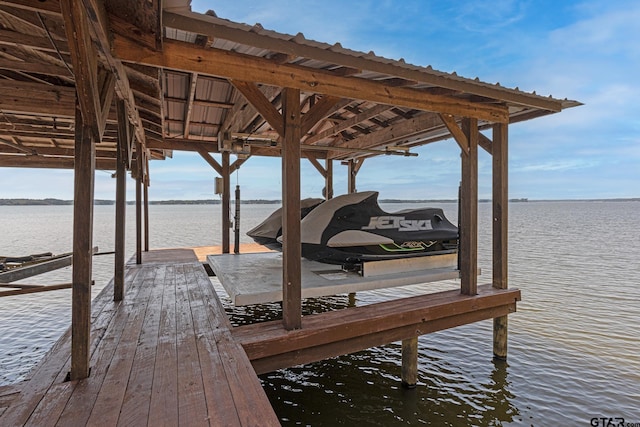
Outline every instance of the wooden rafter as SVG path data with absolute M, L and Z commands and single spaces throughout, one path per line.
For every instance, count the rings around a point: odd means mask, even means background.
M 416 135 L 425 130 L 423 129 L 430 129 L 442 125 L 441 121 L 436 114 L 424 113 L 413 118 L 374 132 L 356 138 L 348 141 L 344 141 L 334 145 L 335 147 L 344 148 L 353 148 L 355 152 L 359 149 L 369 149 L 391 144 Z M 334 152 L 329 158 L 343 158 L 346 154 L 343 152 Z
M 302 118 L 301 129 L 301 134 L 303 135 L 310 131 L 319 121 L 343 107 L 351 101 L 349 100 L 342 100 L 339 98 L 331 96 L 324 96 L 317 102 L 316 102 Z
M 357 124 L 370 119 L 384 112 L 389 110 L 392 106 L 384 105 L 377 105 L 371 108 L 343 121 L 329 129 L 323 131 L 304 140 L 305 144 L 313 144 L 321 140 L 337 134 Z
M 284 133 L 284 123 L 280 113 L 253 82 L 233 80 L 231 82 L 233 85 L 260 114 L 278 134 L 283 135 Z
M 185 107 L 184 120 L 184 129 L 183 134 L 184 138 L 188 138 L 189 136 L 190 125 L 193 108 L 193 104 L 195 100 L 195 95 L 198 78 L 198 73 L 192 73 L 190 79 L 190 84 Z M 165 96 L 165 102 L 167 99 Z
M 187 43 L 165 40 L 163 52 L 152 51 L 122 37 L 114 37 L 114 52 L 122 60 L 180 70 L 185 70 L 245 81 L 258 82 L 274 86 L 287 87 L 344 98 L 368 100 L 373 102 L 391 104 L 419 110 L 440 112 L 498 122 L 508 122 L 508 111 L 505 106 L 486 104 L 476 104 L 460 99 L 431 94 L 410 88 L 387 86 L 383 83 L 352 77 L 335 76 L 329 72 L 289 64 L 281 65 L 262 58 L 212 48 L 206 49 Z

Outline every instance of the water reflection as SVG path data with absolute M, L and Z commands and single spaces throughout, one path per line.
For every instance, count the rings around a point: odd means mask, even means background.
M 400 387 L 400 345 L 393 344 L 323 361 L 261 375 L 261 381 L 277 414 L 287 414 L 281 420 L 284 425 L 305 425 L 346 425 L 350 424 L 375 426 L 410 425 L 458 426 L 462 425 L 497 426 L 516 422 L 520 412 L 514 403 L 514 398 L 508 379 L 508 364 L 504 362 L 494 362 L 491 372 L 480 382 L 470 383 L 465 379 L 462 370 L 453 368 L 452 374 L 458 377 L 458 381 L 451 382 L 450 378 L 443 378 L 435 364 L 439 362 L 437 357 L 419 358 L 422 370 L 420 381 L 417 388 L 410 390 Z

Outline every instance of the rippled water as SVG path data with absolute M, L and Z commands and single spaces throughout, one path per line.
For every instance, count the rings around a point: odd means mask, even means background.
M 593 417 L 624 417 L 627 423 L 640 423 L 640 307 L 640 202 L 534 202 L 510 204 L 510 286 L 522 289 L 523 300 L 510 318 L 509 362 L 492 362 L 491 321 L 483 322 L 419 337 L 420 384 L 414 391 L 400 388 L 400 344 L 396 343 L 345 356 L 260 376 L 283 425 L 536 425 L 589 425 Z M 70 290 L 0 299 L 0 385 L 19 381 L 69 325 Z M 0 252 L 16 255 L 43 251 L 64 252 L 71 250 L 71 207 L 0 207 Z M 151 248 L 219 244 L 219 206 L 151 206 Z M 356 305 L 459 287 L 458 281 L 358 293 Z M 480 284 L 491 278 L 490 203 L 480 205 Z M 96 206 L 95 244 L 104 252 L 113 248 L 113 207 Z M 229 309 L 234 324 L 243 324 L 251 315 L 263 320 L 278 316 L 278 305 Z M 111 255 L 94 258 L 94 273 L 97 283 L 94 294 L 111 279 L 113 266 Z M 347 294 L 305 301 L 304 308 L 308 312 L 348 306 Z M 272 205 L 243 205 L 243 230 L 247 230 L 276 208 Z M 37 283 L 59 283 L 71 281 L 69 268 L 22 281 Z M 442 204 L 449 219 L 456 222 L 456 204 Z M 134 236 L 132 208 L 128 218 L 129 236 Z M 409 205 L 386 205 L 387 210 L 404 209 Z M 133 253 L 135 243 L 129 242 L 129 253 Z

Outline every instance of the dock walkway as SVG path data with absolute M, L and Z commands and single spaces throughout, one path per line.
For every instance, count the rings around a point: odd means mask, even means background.
M 109 284 L 95 299 L 92 305 L 91 356 L 91 373 L 89 378 L 78 381 L 65 381 L 70 365 L 71 330 L 67 331 L 31 374 L 29 379 L 14 390 L 5 412 L 0 415 L 0 425 L 68 426 L 73 425 L 129 425 L 133 426 L 182 425 L 186 426 L 229 425 L 280 425 L 244 350 L 233 338 L 229 321 L 203 267 L 191 249 L 152 251 L 144 254 L 143 265 L 127 264 L 125 300 L 113 303 L 113 284 Z

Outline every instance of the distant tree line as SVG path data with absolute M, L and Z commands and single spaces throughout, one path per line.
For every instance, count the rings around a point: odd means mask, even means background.
M 38 199 L 16 198 L 14 199 L 0 199 L 0 206 L 38 206 L 73 205 L 73 200 L 64 200 L 52 198 Z M 149 205 L 218 205 L 222 201 L 218 199 L 202 199 L 200 200 L 175 200 L 149 201 Z M 415 204 L 420 203 L 457 203 L 456 199 L 381 199 L 379 203 L 411 203 Z M 510 202 L 519 202 L 562 201 L 573 202 L 580 201 L 600 202 L 607 201 L 635 201 L 640 202 L 640 198 L 593 199 L 547 200 L 530 200 L 526 198 L 510 199 Z M 281 204 L 281 200 L 253 199 L 251 200 L 242 200 L 240 204 Z M 94 205 L 114 205 L 116 201 L 110 200 L 95 199 Z M 491 202 L 491 199 L 479 199 L 480 203 Z M 128 201 L 127 204 L 131 205 L 135 204 L 135 201 Z M 233 199 L 230 203 L 234 203 Z

